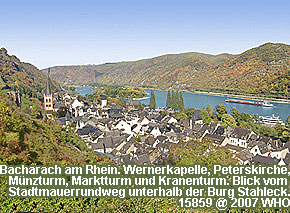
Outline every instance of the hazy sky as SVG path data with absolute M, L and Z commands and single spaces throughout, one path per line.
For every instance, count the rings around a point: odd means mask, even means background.
M 171 53 L 190 52 L 194 51 L 215 54 L 226 52 L 231 53 L 240 53 L 248 49 L 270 41 L 290 44 L 290 0 L 274 0 L 270 1 L 264 0 L 198 0 L 174 0 L 78 0 L 0 0 L 1 15 L 0 28 L 0 47 L 5 47 L 9 54 L 14 54 L 23 61 L 29 62 L 40 68 L 57 65 L 86 64 L 97 64 L 101 63 L 141 59 Z

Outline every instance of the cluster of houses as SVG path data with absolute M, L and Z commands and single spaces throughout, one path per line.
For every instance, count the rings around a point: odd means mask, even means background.
M 223 127 L 218 123 L 204 124 L 199 110 L 195 110 L 191 119 L 185 118 L 179 121 L 167 113 L 162 113 L 167 109 L 149 110 L 151 109 L 139 110 L 134 109 L 134 102 L 130 97 L 124 107 L 117 105 L 108 105 L 104 95 L 100 104 L 94 104 L 90 105 L 81 102 L 77 99 L 72 98 L 68 95 L 63 96 L 63 103 L 54 104 L 54 106 L 67 107 L 68 111 L 64 117 L 59 118 L 55 118 L 55 121 L 64 126 L 73 123 L 76 129 L 76 133 L 84 140 L 88 147 L 94 150 L 96 154 L 104 154 L 111 158 L 118 164 L 126 163 L 149 164 L 157 164 L 162 162 L 168 156 L 170 147 L 174 145 L 181 145 L 190 140 L 195 139 L 201 141 L 208 138 L 218 148 L 225 148 L 231 151 L 241 164 L 257 163 L 270 164 L 289 165 L 290 161 L 290 142 L 284 144 L 279 140 L 275 141 L 268 137 L 263 137 L 256 134 L 250 129 L 227 127 Z M 60 110 L 56 108 L 53 110 Z
M 76 132 L 85 142 L 88 147 L 92 149 L 99 155 L 104 154 L 114 160 L 117 164 L 128 163 L 134 163 L 143 165 L 148 164 L 158 164 L 164 161 L 169 154 L 170 148 L 174 145 L 182 145 L 192 139 L 199 140 L 208 139 L 218 148 L 225 148 L 234 153 L 234 157 L 237 158 L 242 165 L 253 163 L 286 165 L 290 165 L 290 142 L 283 143 L 279 140 L 275 141 L 268 137 L 263 137 L 256 134 L 250 129 L 228 127 L 224 127 L 217 123 L 204 124 L 199 110 L 195 110 L 191 118 L 184 118 L 178 121 L 172 116 L 172 111 L 168 113 L 168 109 L 149 110 L 151 109 L 139 110 L 135 109 L 136 102 L 129 98 L 123 107 L 115 104 L 109 105 L 105 96 L 102 96 L 100 104 L 90 104 L 81 102 L 74 96 L 67 94 L 60 96 L 57 94 L 52 95 L 48 83 L 44 98 L 45 102 L 44 104 L 50 118 L 63 126 L 74 124 Z M 64 111 L 67 112 L 61 117 L 53 119 L 52 112 Z M 167 114 L 162 112 L 167 110 Z

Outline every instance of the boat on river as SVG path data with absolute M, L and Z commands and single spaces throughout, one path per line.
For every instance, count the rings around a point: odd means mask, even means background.
M 267 101 L 259 102 L 249 101 L 243 100 L 231 99 L 227 99 L 226 102 L 237 103 L 243 104 L 254 105 L 260 106 L 271 107 L 274 105 L 272 104 L 271 103 Z

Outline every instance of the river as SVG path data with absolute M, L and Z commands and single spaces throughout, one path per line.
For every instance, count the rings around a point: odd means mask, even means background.
M 284 103 L 270 102 L 275 106 L 271 107 L 267 107 L 251 105 L 232 103 L 226 102 L 226 99 L 228 99 L 231 97 L 222 96 L 208 95 L 204 94 L 192 93 L 183 92 L 184 103 L 186 108 L 196 108 L 201 109 L 206 108 L 208 104 L 214 109 L 219 104 L 224 104 L 229 113 L 230 109 L 231 111 L 231 106 L 236 107 L 239 112 L 244 112 L 251 115 L 255 115 L 256 114 L 262 116 L 271 116 L 273 115 L 278 116 L 285 122 L 290 112 L 290 104 Z M 156 101 L 156 107 L 166 107 L 167 91 L 153 90 L 155 95 Z M 83 96 L 87 94 L 92 94 L 93 92 L 92 87 L 76 87 L 76 92 Z M 150 94 L 150 90 L 144 89 L 148 93 L 147 98 L 149 99 L 145 99 L 138 101 L 147 105 L 149 104 Z M 247 98 L 242 100 L 248 100 Z

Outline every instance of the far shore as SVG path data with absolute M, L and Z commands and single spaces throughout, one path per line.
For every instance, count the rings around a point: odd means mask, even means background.
M 219 96 L 234 97 L 240 98 L 251 99 L 263 101 L 265 100 L 273 102 L 282 103 L 290 103 L 290 100 L 288 99 L 281 99 L 277 98 L 263 97 L 256 96 L 244 95 L 239 95 L 223 93 L 207 92 L 199 91 L 193 92 L 187 91 L 190 93 L 206 94 L 211 95 Z

